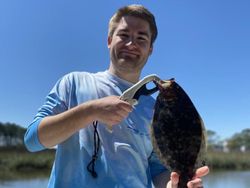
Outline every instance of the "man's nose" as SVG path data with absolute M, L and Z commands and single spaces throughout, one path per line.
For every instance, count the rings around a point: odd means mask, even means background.
M 130 38 L 129 39 L 126 44 L 126 46 L 131 47 L 135 47 L 136 46 L 136 42 L 132 37 Z

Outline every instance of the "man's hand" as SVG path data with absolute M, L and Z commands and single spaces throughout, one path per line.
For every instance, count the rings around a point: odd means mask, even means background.
M 202 182 L 201 176 L 202 177 L 208 174 L 209 172 L 209 168 L 207 166 L 203 166 L 205 167 L 202 167 L 196 170 L 196 172 L 192 180 L 187 183 L 187 187 L 190 188 L 201 188 L 203 187 Z M 167 185 L 167 188 L 178 188 L 179 176 L 176 172 L 172 172 L 170 176 L 170 180 Z
M 128 115 L 133 109 L 132 105 L 131 105 L 127 102 L 120 99 L 119 100 L 119 96 L 109 96 L 94 101 L 97 120 L 108 125 L 114 125 L 118 124 L 124 119 L 128 116 Z

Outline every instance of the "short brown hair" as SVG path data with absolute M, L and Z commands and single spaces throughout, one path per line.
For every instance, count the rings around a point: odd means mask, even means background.
M 109 22 L 109 27 L 108 36 L 111 37 L 112 37 L 115 30 L 120 20 L 123 16 L 131 16 L 138 17 L 148 22 L 150 27 L 151 33 L 151 45 L 153 44 L 157 37 L 158 32 L 157 30 L 157 26 L 156 24 L 154 15 L 147 9 L 144 6 L 140 5 L 128 5 L 130 6 L 126 6 L 119 9 L 117 11 L 111 18 Z

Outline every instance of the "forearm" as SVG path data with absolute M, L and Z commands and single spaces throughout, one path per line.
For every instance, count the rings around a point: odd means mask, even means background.
M 27 149 L 31 151 L 38 151 L 43 149 L 52 147 L 64 141 L 81 129 L 84 128 L 93 122 L 97 120 L 107 125 L 114 125 L 119 124 L 126 116 L 127 118 L 128 113 L 132 111 L 132 106 L 128 103 L 124 101 L 120 100 L 118 96 L 109 96 L 103 98 L 90 101 L 81 104 L 69 110 L 63 112 L 59 114 L 43 117 L 35 121 L 31 124 L 26 132 L 24 139 Z
M 67 139 L 79 130 L 86 127 L 88 125 L 93 121 L 95 120 L 95 114 L 92 106 L 93 102 L 94 101 L 90 101 L 85 103 L 84 103 L 62 113 L 56 115 L 50 116 L 45 117 L 40 123 L 38 127 L 38 134 L 39 140 L 44 147 L 49 148 L 54 146 L 66 140 Z

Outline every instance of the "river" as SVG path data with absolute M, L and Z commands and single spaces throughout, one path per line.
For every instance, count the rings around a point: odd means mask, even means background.
M 250 171 L 223 171 L 219 172 L 211 172 L 208 176 L 203 179 L 205 188 L 249 188 L 250 186 Z M 34 178 L 32 179 L 27 179 L 10 181 L 6 181 L 0 180 L 0 188 L 46 188 L 48 180 L 47 178 Z

